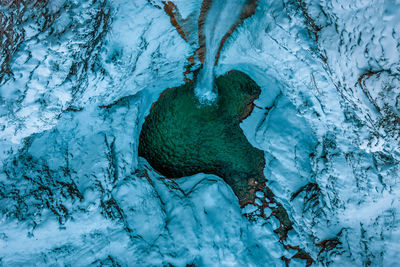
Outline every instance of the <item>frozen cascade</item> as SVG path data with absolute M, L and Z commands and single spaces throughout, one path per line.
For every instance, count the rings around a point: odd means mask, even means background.
M 213 91 L 214 72 L 214 68 L 216 61 L 216 56 L 222 39 L 235 23 L 240 15 L 241 9 L 246 0 L 219 0 L 217 1 L 213 1 L 205 19 L 204 34 L 206 42 L 206 51 L 204 64 L 200 72 L 195 91 L 196 96 L 203 102 L 211 101 L 216 98 L 217 94 Z

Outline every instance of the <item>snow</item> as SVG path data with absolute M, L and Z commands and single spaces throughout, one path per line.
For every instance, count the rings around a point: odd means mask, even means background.
M 245 72 L 261 86 L 262 92 L 251 115 L 240 125 L 252 145 L 265 151 L 267 184 L 288 214 L 294 225 L 283 245 L 275 231 L 281 223 L 271 214 L 277 203 L 269 203 L 264 209 L 267 219 L 250 220 L 243 215 L 259 212 L 253 204 L 241 209 L 233 192 L 222 179 L 214 175 L 200 174 L 172 181 L 161 176 L 136 154 L 141 125 L 152 104 L 164 89 L 183 84 L 186 59 L 195 50 L 181 38 L 165 13 L 147 1 L 53 1 L 48 4 L 49 12 L 59 15 L 47 29 L 40 20 L 29 14 L 22 26 L 25 30 L 25 40 L 13 56 L 10 66 L 14 76 L 0 84 L 0 266 L 41 265 L 81 265 L 117 263 L 122 266 L 158 265 L 286 266 L 281 257 L 291 257 L 297 252 L 282 245 L 299 246 L 316 260 L 315 265 L 350 266 L 357 265 L 394 266 L 398 264 L 399 244 L 399 125 L 399 21 L 400 4 L 396 1 L 303 1 L 310 16 L 320 27 L 317 40 L 309 31 L 310 26 L 296 2 L 260 0 L 255 14 L 236 30 L 223 47 L 218 65 L 206 64 L 216 76 L 233 69 Z M 214 49 L 231 22 L 212 15 L 206 22 L 206 31 Z M 183 19 L 197 13 L 200 1 L 175 1 Z M 316 245 L 323 240 L 336 238 L 341 243 L 330 251 Z M 257 205 L 271 201 L 257 191 Z M 292 259 L 289 266 L 305 266 L 305 260 Z
M 344 228 L 348 229 L 346 238 L 342 235 L 340 242 L 347 243 L 352 238 L 352 245 L 343 249 L 344 253 L 335 256 L 333 263 L 373 261 L 378 265 L 392 262 L 391 256 L 371 257 L 378 254 L 385 255 L 386 244 L 391 243 L 390 233 L 382 229 L 393 229 L 394 223 L 387 225 L 377 223 L 387 211 L 395 212 L 391 203 L 396 197 L 396 193 L 388 191 L 379 179 L 382 179 L 382 172 L 377 170 L 371 157 L 376 157 L 376 153 L 388 153 L 388 147 L 399 143 L 369 133 L 366 129 L 347 121 L 342 108 L 353 104 L 359 106 L 357 116 L 362 120 L 366 111 L 370 119 L 378 118 L 369 97 L 361 93 L 362 101 L 347 94 L 345 99 L 341 87 L 351 86 L 357 83 L 358 76 L 367 69 L 366 64 L 372 64 L 374 58 L 384 58 L 383 63 L 394 72 L 398 54 L 397 40 L 384 32 L 395 32 L 392 24 L 382 24 L 370 19 L 370 14 L 381 11 L 382 5 L 367 5 L 347 6 L 340 3 L 325 3 L 333 9 L 324 9 L 334 19 L 351 34 L 362 31 L 362 39 L 372 38 L 373 42 L 367 41 L 371 55 L 355 54 L 363 48 L 356 45 L 348 46 L 348 42 L 357 42 L 356 38 L 344 39 L 344 45 L 340 46 L 334 29 L 328 25 L 320 31 L 318 44 L 328 55 L 327 67 L 309 51 L 314 49 L 306 36 L 302 36 L 295 18 L 286 19 L 279 9 L 279 3 L 262 1 L 256 15 L 245 22 L 235 41 L 228 44 L 222 54 L 219 68 L 221 73 L 231 68 L 239 68 L 247 73 L 270 93 L 278 88 L 282 95 L 271 94 L 269 102 L 257 100 L 260 107 L 270 107 L 270 102 L 276 100 L 276 105 L 267 112 L 261 109 L 255 109 L 250 118 L 241 125 L 252 144 L 266 151 L 267 162 L 265 172 L 274 193 L 278 196 L 293 219 L 298 233 L 302 233 L 303 244 L 311 244 L 313 239 L 321 240 L 334 237 Z M 381 83 L 391 84 L 394 88 L 398 88 L 397 82 L 386 73 L 366 79 L 364 87 L 368 88 L 373 100 L 380 106 L 384 106 L 392 97 L 385 97 L 386 92 L 376 88 L 384 88 Z M 292 195 L 308 183 L 317 183 L 320 189 L 311 204 L 307 197 L 307 193 L 292 200 Z M 373 236 L 377 231 L 385 235 L 387 239 L 379 241 L 359 235 L 360 228 Z M 265 25 L 265 38 L 254 34 L 259 25 Z M 398 173 L 398 160 L 390 167 L 392 180 Z M 338 47 L 341 52 L 345 46 L 352 55 L 338 56 Z M 364 253 L 361 245 L 364 241 L 372 252 Z M 258 78 L 258 72 L 264 72 L 265 79 Z M 383 37 L 376 42 L 375 33 Z M 351 64 L 357 64 L 359 68 L 347 67 Z M 369 27 L 369 30 L 362 30 L 356 27 Z M 264 85 L 259 80 L 271 81 Z M 366 125 L 371 125 L 371 121 L 365 120 Z M 315 6 L 307 2 L 311 10 Z M 309 246 L 310 250 L 317 249 Z M 376 28 L 371 27 L 372 22 Z M 245 61 L 247 66 L 243 67 Z

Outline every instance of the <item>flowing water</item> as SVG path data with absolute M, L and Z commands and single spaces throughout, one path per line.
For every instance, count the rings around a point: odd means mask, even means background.
M 199 74 L 195 90 L 195 94 L 201 103 L 213 101 L 216 98 L 217 94 L 214 89 L 214 69 L 216 58 L 220 44 L 224 36 L 231 28 L 235 23 L 239 17 L 242 9 L 242 7 L 246 0 L 213 0 L 211 6 L 207 13 L 203 31 L 206 42 L 206 51 L 204 64 Z

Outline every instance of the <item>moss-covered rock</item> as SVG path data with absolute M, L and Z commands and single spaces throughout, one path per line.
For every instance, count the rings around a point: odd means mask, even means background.
M 256 185 L 264 181 L 263 170 L 265 164 L 264 155 L 262 151 L 252 146 L 248 141 L 239 125 L 244 118 L 249 115 L 253 107 L 253 102 L 259 95 L 261 91 L 258 85 L 245 74 L 238 71 L 232 71 L 216 79 L 216 85 L 218 92 L 218 100 L 209 105 L 201 105 L 194 94 L 194 83 L 188 83 L 181 86 L 165 90 L 153 106 L 144 123 L 140 136 L 139 155 L 147 159 L 150 164 L 158 171 L 167 177 L 176 178 L 187 176 L 202 172 L 220 176 L 230 185 L 237 196 L 241 205 L 254 201 Z

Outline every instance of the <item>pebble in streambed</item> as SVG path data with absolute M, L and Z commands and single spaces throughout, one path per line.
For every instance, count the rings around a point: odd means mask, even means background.
M 139 141 L 139 156 L 143 157 L 159 172 L 168 178 L 176 178 L 193 175 L 197 173 L 205 173 L 218 175 L 229 184 L 238 198 L 241 206 L 254 201 L 257 186 L 265 181 L 263 170 L 265 165 L 264 152 L 250 145 L 239 125 L 244 118 L 249 115 L 253 107 L 253 102 L 261 92 L 260 87 L 247 75 L 238 71 L 231 71 L 215 80 L 218 96 L 214 102 L 207 104 L 200 104 L 194 93 L 195 84 L 193 82 L 165 90 L 154 104 L 143 125 Z

